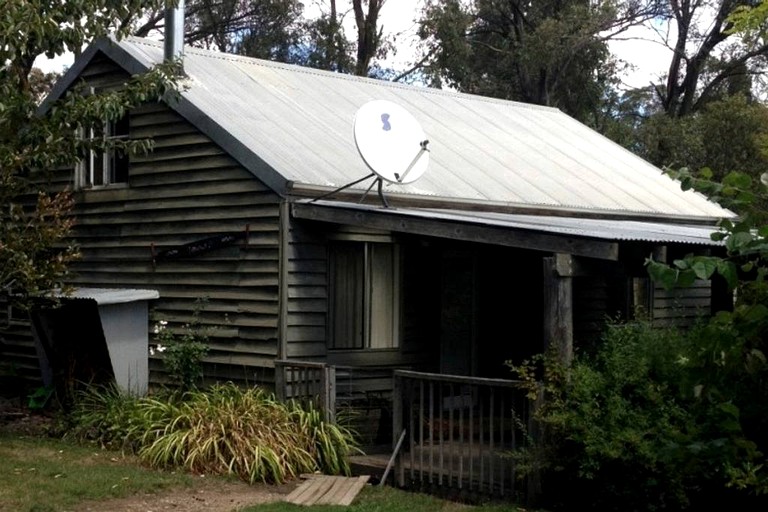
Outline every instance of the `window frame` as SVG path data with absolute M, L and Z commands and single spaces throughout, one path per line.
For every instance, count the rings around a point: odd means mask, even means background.
M 90 148 L 77 165 L 75 176 L 75 189 L 95 189 L 118 186 L 127 186 L 129 178 L 129 159 L 127 153 L 120 154 L 114 146 L 103 150 Z M 99 140 L 105 145 L 110 141 L 130 140 L 130 118 L 127 112 L 123 117 L 115 121 L 103 120 L 100 126 L 80 127 L 78 136 L 83 140 Z
M 399 351 L 402 346 L 402 314 L 403 310 L 402 297 L 402 251 L 400 245 L 392 241 L 339 239 L 329 241 L 328 267 L 329 307 L 327 332 L 328 336 L 327 346 L 329 351 L 336 353 L 369 351 L 386 352 Z M 361 279 L 362 283 L 356 283 L 356 294 L 362 298 L 362 304 L 352 305 L 353 309 L 359 309 L 361 316 L 361 333 L 354 333 L 354 343 L 340 346 L 335 342 L 337 337 L 337 273 L 341 266 L 337 264 L 335 252 L 345 246 L 352 249 L 362 248 L 362 276 L 353 276 L 354 279 Z M 376 277 L 374 273 L 377 256 L 375 252 L 375 247 L 392 249 L 388 257 L 391 261 L 391 266 L 386 275 L 377 277 L 390 281 L 392 285 L 383 296 L 387 305 L 384 313 L 390 320 L 385 322 L 384 329 L 391 333 L 388 339 L 392 342 L 384 346 L 376 346 L 374 329 L 375 323 L 382 319 L 374 310 L 374 304 L 383 297 L 375 297 L 373 286 Z M 347 273 L 355 271 L 351 266 L 346 265 Z

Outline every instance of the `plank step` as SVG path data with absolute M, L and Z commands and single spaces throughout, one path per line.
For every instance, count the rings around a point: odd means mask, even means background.
M 312 475 L 284 498 L 284 501 L 298 505 L 311 505 L 320 504 L 349 506 L 368 481 L 369 475 L 354 477 L 319 475 Z

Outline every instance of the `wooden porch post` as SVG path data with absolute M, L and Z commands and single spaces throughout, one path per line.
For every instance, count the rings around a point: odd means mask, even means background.
M 336 370 L 334 366 L 330 365 L 325 365 L 321 371 L 322 378 L 320 394 L 321 394 L 323 404 L 322 405 L 324 411 L 326 422 L 335 423 L 336 415 Z
M 286 382 L 285 375 L 286 369 L 285 365 L 281 362 L 276 361 L 274 366 L 275 374 L 275 394 L 278 401 L 283 402 L 286 400 Z
M 404 427 L 403 418 L 403 378 L 395 372 L 393 378 L 393 412 L 392 416 L 393 426 L 393 455 L 395 458 L 395 470 L 394 477 L 396 486 L 404 487 L 404 470 L 401 457 L 397 453 L 399 446 L 398 440 Z
M 572 261 L 571 255 L 565 254 L 558 254 L 552 257 L 543 257 L 544 317 L 544 338 L 545 350 L 554 347 L 562 363 L 569 365 L 573 358 L 573 320 Z

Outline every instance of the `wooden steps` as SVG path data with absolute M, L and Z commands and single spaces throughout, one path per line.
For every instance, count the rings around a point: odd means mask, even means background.
M 310 475 L 308 479 L 291 492 L 283 501 L 299 505 L 319 505 L 323 504 L 349 506 L 368 481 L 369 475 L 356 477 L 330 476 L 324 475 Z

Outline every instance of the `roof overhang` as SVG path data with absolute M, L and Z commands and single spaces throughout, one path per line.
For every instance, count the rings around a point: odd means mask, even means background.
M 355 204 L 321 200 L 298 200 L 292 204 L 292 214 L 295 218 L 347 225 L 361 226 L 388 231 L 558 253 L 615 261 L 619 259 L 619 245 L 623 242 L 642 242 L 662 245 L 671 243 L 704 246 L 717 246 L 722 244 L 712 241 L 710 234 L 718 229 L 713 226 L 678 225 L 667 223 L 509 214 L 503 213 L 411 208 L 389 208 L 363 204 Z

